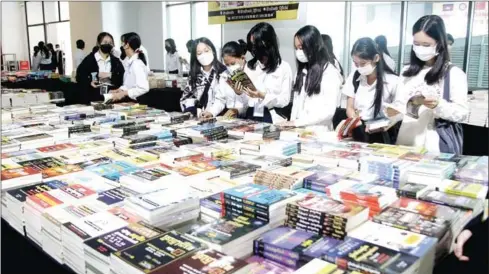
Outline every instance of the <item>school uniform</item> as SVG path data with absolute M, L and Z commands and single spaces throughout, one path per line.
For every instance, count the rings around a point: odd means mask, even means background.
M 75 51 L 74 64 L 74 69 L 76 72 L 76 70 L 83 60 L 87 55 L 83 50 L 77 48 Z
M 216 95 L 218 94 L 219 90 L 219 83 L 220 73 L 213 67 L 207 72 L 201 67 L 200 73 L 197 76 L 195 88 L 191 86 L 189 81 L 183 91 L 182 96 L 180 100 L 181 108 L 183 112 L 189 112 L 196 116 L 197 116 L 197 110 L 205 111 L 209 107 L 213 105 L 216 99 Z M 207 84 L 209 87 L 206 89 Z
M 148 92 L 149 90 L 149 86 L 148 75 L 149 71 L 147 67 L 143 62 L 138 56 L 138 53 L 135 53 L 128 61 L 127 66 L 127 70 L 125 70 L 123 84 L 120 89 L 128 92 L 128 97 L 133 100 L 136 100 L 140 96 Z
M 308 126 L 321 126 L 329 131 L 333 131 L 333 126 L 332 119 L 337 107 L 338 96 L 341 96 L 342 77 L 338 69 L 332 64 L 327 64 L 322 76 L 320 86 L 320 90 L 318 94 L 307 95 L 305 88 L 305 84 L 302 85 L 300 92 L 294 92 L 293 102 L 290 121 L 294 121 L 295 126 L 299 127 Z M 306 80 L 308 71 L 305 68 L 302 72 L 303 76 L 303 83 L 306 83 Z
M 40 64 L 40 70 L 44 71 L 45 70 L 51 70 L 52 64 L 51 52 L 49 50 L 47 54 L 45 54 L 42 50 L 40 53 L 41 57 Z
M 396 64 L 394 60 L 388 55 L 385 53 L 383 53 L 383 57 L 385 62 L 389 68 L 393 71 L 396 71 Z
M 91 82 L 97 80 L 99 72 L 110 72 L 111 76 L 110 80 L 111 86 L 108 87 L 109 90 L 114 90 L 119 88 L 123 83 L 123 79 L 125 70 L 119 58 L 111 55 L 106 59 L 103 59 L 99 52 L 97 51 L 86 56 L 76 70 L 76 79 L 79 90 L 83 93 L 83 97 L 80 99 L 87 103 L 95 101 L 103 101 L 104 97 L 100 93 L 100 89 L 91 87 Z M 94 74 L 96 78 L 93 78 Z
M 237 95 L 233 89 L 226 81 L 226 75 L 221 74 L 217 88 L 215 98 L 213 102 L 207 109 L 214 117 L 224 114 L 227 109 L 237 109 L 238 113 L 238 117 L 244 117 L 246 113 L 248 106 L 248 96 L 245 94 Z
M 146 49 L 141 45 L 139 49 L 145 55 L 146 65 L 148 69 L 148 71 L 150 71 L 149 60 L 148 53 Z M 124 59 L 121 59 L 122 63 L 123 64 L 125 69 L 127 70 L 128 65 L 129 61 L 130 58 L 126 56 Z M 120 58 L 121 54 L 119 51 L 120 50 L 116 50 L 115 56 Z
M 384 76 L 384 86 L 381 106 L 380 111 L 376 117 L 374 117 L 375 108 L 374 105 L 377 81 L 374 81 L 370 86 L 368 83 L 367 76 L 359 75 L 357 79 L 354 79 L 356 70 L 350 74 L 345 83 L 342 92 L 346 96 L 354 99 L 354 108 L 357 110 L 362 121 L 368 121 L 380 118 L 385 117 L 383 110 L 386 103 L 390 104 L 394 101 L 396 93 L 399 77 L 395 75 L 386 73 Z M 353 137 L 359 141 L 369 142 L 390 143 L 393 136 L 389 136 L 382 132 L 369 134 L 365 132 L 365 127 L 360 127 L 357 134 Z M 358 87 L 356 91 L 353 82 L 354 81 L 358 82 Z
M 178 53 L 178 52 L 173 53 L 173 54 L 168 52 L 166 55 L 166 72 L 170 74 L 177 74 L 182 71 L 182 65 L 180 61 L 180 56 Z
M 41 53 L 39 51 L 37 55 L 38 56 L 34 56 L 34 54 L 32 58 L 32 63 L 31 70 L 34 71 L 38 71 L 40 67 L 40 63 L 42 59 Z
M 469 113 L 467 95 L 468 91 L 467 76 L 460 68 L 454 67 L 450 70 L 450 102 L 443 99 L 444 83 L 444 77 L 432 85 L 427 85 L 424 79 L 426 75 L 432 68 L 425 66 L 416 76 L 410 77 L 401 77 L 393 106 L 405 109 L 409 99 L 420 92 L 426 97 L 435 98 L 439 98 L 439 103 L 434 109 L 430 109 L 422 105 L 418 111 L 419 118 L 415 119 L 401 114 L 392 118 L 395 120 L 402 120 L 402 122 L 397 140 L 397 144 L 411 146 L 420 146 L 424 147 L 430 152 L 438 153 L 440 151 L 439 144 L 440 139 L 435 126 L 435 119 L 439 118 L 453 122 L 460 123 L 464 121 Z
M 265 93 L 265 98 L 248 98 L 248 107 L 246 115 L 246 118 L 258 121 L 272 123 L 279 123 L 287 120 L 287 118 L 282 115 L 278 114 L 276 109 L 287 107 L 291 101 L 292 73 L 290 65 L 286 62 L 282 60 L 274 72 L 268 73 L 262 69 L 260 63 L 258 62 L 253 70 L 246 66 L 245 66 L 244 70 L 249 76 L 257 90 Z

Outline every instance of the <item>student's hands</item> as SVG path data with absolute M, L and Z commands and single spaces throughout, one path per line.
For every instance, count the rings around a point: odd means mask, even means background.
M 105 78 L 109 78 L 111 77 L 111 73 L 109 72 L 99 72 L 98 75 L 100 79 Z
M 243 87 L 241 83 L 242 82 L 238 82 L 233 86 L 232 87 L 233 89 L 237 95 L 239 95 L 243 94 L 244 90 L 243 91 Z
M 91 85 L 93 88 L 97 88 L 100 86 L 98 86 L 96 81 L 92 81 L 91 84 Z
M 207 119 L 212 118 L 213 116 L 213 114 L 208 111 L 204 111 L 204 113 L 203 111 L 200 118 Z
M 121 89 L 118 89 L 114 90 L 110 90 L 109 93 L 114 94 L 115 93 L 122 92 L 122 90 Z
M 245 87 L 243 89 L 246 94 L 251 98 L 258 98 L 263 99 L 265 98 L 265 94 L 262 92 L 254 90 L 249 89 L 251 88 Z
M 455 256 L 461 261 L 469 261 L 469 259 L 468 257 L 463 255 L 463 247 L 467 240 L 472 236 L 472 232 L 469 230 L 464 230 L 458 235 L 457 240 L 455 245 L 454 252 Z
M 352 108 L 347 108 L 346 112 L 347 116 L 347 117 L 351 118 L 355 118 L 359 116 L 358 113 L 358 111 Z
M 128 96 L 128 92 L 126 91 L 118 91 L 120 92 L 113 93 L 112 97 L 112 101 L 119 101 L 125 97 Z
M 434 98 L 425 98 L 423 102 L 423 105 L 430 109 L 433 109 L 437 107 L 439 102 L 439 100 Z
M 228 109 L 228 110 L 223 116 L 226 118 L 233 118 L 237 117 L 238 113 L 239 113 L 237 109 Z

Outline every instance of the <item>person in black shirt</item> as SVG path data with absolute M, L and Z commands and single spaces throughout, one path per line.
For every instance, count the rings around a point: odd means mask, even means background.
M 122 63 L 119 58 L 115 57 L 111 52 L 114 45 L 114 41 L 112 35 L 106 32 L 101 32 L 97 38 L 97 50 L 95 50 L 84 59 L 77 69 L 76 74 L 76 80 L 80 89 L 84 94 L 83 102 L 87 103 L 95 101 L 103 101 L 104 98 L 100 91 L 99 82 L 110 83 L 108 90 L 116 90 L 123 84 L 124 68 Z

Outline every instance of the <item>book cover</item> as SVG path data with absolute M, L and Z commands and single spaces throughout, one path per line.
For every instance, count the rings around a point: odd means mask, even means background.
M 17 162 L 22 166 L 25 167 L 31 167 L 35 169 L 37 169 L 41 171 L 47 169 L 55 167 L 64 166 L 65 164 L 61 161 L 56 158 L 52 157 L 48 157 L 44 158 L 34 159 L 30 160 Z
M 59 144 L 37 148 L 38 151 L 41 152 L 45 153 L 56 152 L 64 150 L 74 149 L 78 147 L 77 146 L 73 144 L 69 143 L 62 143 L 64 144 Z
M 189 256 L 173 262 L 157 270 L 152 273 L 159 274 L 169 273 L 176 274 L 218 274 L 231 274 L 246 266 L 248 264 L 244 261 L 211 249 L 206 249 L 204 250 L 198 251 Z
M 20 202 L 25 202 L 27 197 L 27 196 L 32 195 L 36 195 L 34 194 L 45 192 L 63 187 L 68 185 L 65 182 L 57 180 L 52 180 L 46 182 L 33 185 L 20 188 L 8 191 L 6 192 L 10 195 L 16 199 Z
M 248 205 L 253 206 L 267 210 L 269 209 L 269 207 L 276 203 L 294 196 L 294 193 L 281 190 L 271 189 L 265 186 L 250 183 L 229 189 L 223 191 L 222 196 L 223 199 L 228 198 L 237 202 L 241 202 Z
M 97 237 L 95 237 L 86 241 L 85 244 L 102 255 L 108 257 L 113 253 L 123 250 L 163 234 L 161 230 L 147 226 L 137 223 L 129 223 L 127 226 L 120 228 Z
M 123 250 L 115 252 L 114 255 L 131 266 L 144 273 L 148 273 L 169 263 L 187 256 L 193 253 L 197 250 L 201 248 L 201 244 L 185 235 L 175 231 L 171 231 L 160 236 L 138 244 Z
M 251 273 L 258 274 L 291 274 L 295 271 L 293 269 L 285 266 L 279 263 L 273 262 L 275 261 L 268 260 L 262 257 L 256 256 L 251 256 L 250 258 L 246 259 L 246 262 L 252 265 L 252 268 Z
M 44 169 L 43 168 L 42 173 L 43 179 L 64 175 L 68 174 L 82 171 L 83 169 L 77 165 L 73 165 L 69 164 L 69 165 L 60 166 Z
M 477 199 L 472 199 L 472 198 L 454 195 L 432 190 L 429 190 L 419 197 L 420 200 L 422 200 L 442 205 L 445 205 L 466 210 L 473 210 L 478 209 L 481 202 Z
M 244 217 L 236 217 L 234 218 L 222 218 L 212 223 L 198 227 L 192 230 L 189 234 L 202 240 L 211 243 L 219 245 L 225 245 L 233 241 L 268 224 L 265 222 Z
M 416 213 L 430 217 L 436 217 L 451 221 L 454 218 L 459 215 L 460 211 L 461 210 L 450 207 L 441 205 L 439 205 L 428 202 L 412 199 L 405 197 L 401 197 L 395 202 L 390 206 L 396 208 L 406 211 Z
M 309 196 L 297 201 L 289 204 L 293 208 L 297 209 L 302 208 L 321 214 L 326 214 L 339 217 L 345 219 L 347 219 L 358 214 L 366 208 L 362 206 L 349 205 L 345 205 L 339 202 L 326 198 L 315 196 Z
M 6 180 L 18 178 L 22 177 L 36 174 L 40 173 L 40 171 L 31 167 L 23 167 L 19 168 L 10 169 L 2 170 L 1 173 L 1 181 Z
M 178 187 L 174 185 L 173 187 L 169 187 L 136 196 L 130 197 L 126 200 L 131 203 L 138 206 L 145 210 L 150 211 L 160 210 L 166 208 L 173 207 L 183 203 L 188 202 L 192 200 L 199 200 L 198 194 L 190 188 L 182 186 Z
M 68 222 L 63 224 L 67 229 L 75 234 L 79 239 L 84 241 L 88 239 L 119 228 L 126 226 L 127 224 L 126 222 L 114 215 L 106 211 L 102 211 L 76 220 L 72 222 Z
M 117 187 L 102 192 L 100 193 L 97 199 L 98 200 L 105 204 L 109 206 L 114 205 L 120 203 L 122 203 L 126 198 L 134 196 L 139 194 L 139 193 L 124 187 Z

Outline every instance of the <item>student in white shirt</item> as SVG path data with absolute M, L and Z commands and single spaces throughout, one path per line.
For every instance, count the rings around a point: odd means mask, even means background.
M 282 59 L 280 55 L 277 36 L 273 27 L 268 23 L 261 22 L 254 26 L 247 35 L 247 46 L 254 59 L 249 60 L 244 70 L 248 74 L 257 90 L 251 90 L 247 88 L 242 88 L 246 95 L 249 97 L 246 118 L 261 122 L 276 123 L 280 123 L 286 121 L 289 115 L 287 113 L 290 109 L 292 78 L 292 73 L 290 65 Z M 241 91 L 241 86 L 236 88 Z
M 383 58 L 386 64 L 392 71 L 396 71 L 396 66 L 395 62 L 392 58 L 388 50 L 387 45 L 387 40 L 385 36 L 383 35 L 379 35 L 381 36 L 378 36 L 374 39 L 379 51 L 382 52 Z
M 213 105 L 219 92 L 219 82 L 221 73 L 225 71 L 226 67 L 218 61 L 216 49 L 213 44 L 209 39 L 203 37 L 195 40 L 195 47 L 191 54 L 189 78 L 180 100 L 182 111 L 191 113 L 195 117 L 202 117 L 202 113 L 206 113 L 209 107 Z
M 359 38 L 352 47 L 351 56 L 356 69 L 348 78 L 343 89 L 343 94 L 347 95 L 347 107 L 346 111 L 348 118 L 359 117 L 364 123 L 375 119 L 385 118 L 383 110 L 385 103 L 392 103 L 394 99 L 398 81 L 398 77 L 383 60 L 383 55 L 371 38 Z M 394 142 L 395 128 L 387 132 L 382 131 L 376 132 L 369 132 L 364 126 L 360 126 L 359 129 L 353 132 L 353 138 L 357 141 L 373 143 L 373 142 L 390 144 Z
M 137 34 L 133 32 L 131 32 L 129 33 L 123 34 L 121 37 L 121 45 L 120 49 L 118 49 L 114 47 L 113 50 L 112 54 L 117 57 L 121 60 L 125 68 L 127 69 L 127 65 L 129 60 L 126 55 L 124 49 L 122 45 L 124 43 L 123 41 L 125 40 L 124 35 L 132 35 Z M 148 52 L 144 46 L 142 44 L 139 49 L 143 53 L 144 53 L 146 61 L 146 64 L 148 68 L 148 72 L 150 70 L 149 61 L 149 56 Z
M 75 60 L 74 67 L 75 72 L 77 68 L 81 63 L 86 56 L 86 53 L 84 52 L 85 46 L 85 42 L 82 40 L 80 39 L 76 41 L 76 46 L 77 48 L 75 52 L 75 56 L 74 58 Z
M 35 46 L 34 49 L 34 53 L 32 59 L 32 63 L 31 70 L 34 71 L 38 71 L 39 69 L 41 58 L 42 58 L 39 47 L 37 46 Z
M 225 44 L 221 50 L 223 61 L 227 68 L 227 71 L 223 72 L 219 80 L 219 87 L 217 91 L 216 98 L 213 103 L 202 115 L 205 118 L 215 117 L 221 114 L 226 117 L 235 117 L 239 116 L 243 117 L 245 115 L 248 104 L 248 98 L 244 92 L 238 90 L 236 91 L 226 81 L 230 74 L 237 70 L 242 70 L 246 64 L 245 56 L 247 51 L 246 43 L 242 40 L 237 41 L 239 42 L 232 41 Z
M 52 70 L 52 56 L 50 51 L 47 47 L 44 42 L 40 41 L 38 44 L 38 46 L 40 50 L 41 57 L 40 64 L 40 70 L 43 71 Z
M 435 15 L 428 15 L 420 18 L 413 26 L 413 47 L 411 52 L 410 65 L 404 69 L 393 106 L 386 109 L 388 115 L 394 119 L 403 119 L 397 140 L 399 145 L 423 146 L 430 152 L 439 153 L 441 144 L 456 145 L 451 139 L 441 138 L 436 129 L 436 119 L 441 119 L 452 122 L 459 123 L 465 120 L 468 114 L 468 108 L 467 95 L 468 91 L 466 74 L 461 69 L 454 67 L 449 70 L 450 61 L 447 45 L 447 36 L 443 19 Z M 418 111 L 418 120 L 406 115 L 400 114 L 398 110 L 405 112 L 407 101 L 415 95 L 421 95 L 425 97 Z M 443 99 L 444 79 L 448 72 L 450 79 L 449 94 L 449 101 Z
M 141 44 L 141 40 L 138 34 L 135 33 L 123 34 L 124 40 L 122 44 L 126 55 L 128 59 L 127 65 L 127 69 L 125 70 L 123 84 L 118 90 L 112 91 L 109 97 L 114 102 L 119 101 L 126 97 L 135 100 L 140 96 L 148 92 L 149 91 L 148 70 L 145 55 L 140 49 Z
M 175 41 L 170 38 L 165 40 L 165 50 L 167 51 L 166 58 L 166 64 L 165 71 L 170 74 L 177 74 L 182 71 L 182 65 L 181 58 L 176 48 Z
M 308 25 L 302 28 L 296 33 L 294 38 L 295 52 L 297 63 L 297 73 L 295 82 L 293 88 L 294 95 L 290 122 L 281 123 L 282 125 L 295 127 L 312 126 L 321 126 L 328 131 L 333 131 L 332 119 L 336 110 L 337 102 L 337 98 L 340 94 L 340 89 L 343 81 L 340 72 L 334 65 L 334 58 L 325 46 L 320 33 L 316 27 Z

